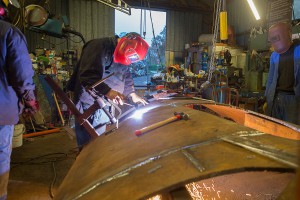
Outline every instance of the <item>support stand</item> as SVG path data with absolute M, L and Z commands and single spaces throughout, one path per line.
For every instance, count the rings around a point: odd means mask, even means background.
M 95 103 L 82 113 L 80 113 L 73 102 L 68 97 L 52 78 L 50 76 L 46 76 L 45 79 L 47 83 L 48 83 L 53 90 L 59 97 L 67 106 L 75 117 L 76 121 L 85 128 L 92 138 L 94 138 L 98 137 L 98 135 L 96 131 L 92 125 L 91 125 L 87 119 L 98 109 L 102 109 L 109 118 L 111 123 L 114 124 L 118 121 L 109 113 L 105 107 L 106 105 L 102 97 L 101 97 L 97 95 L 93 91 L 94 87 L 95 87 L 104 81 L 108 78 L 112 75 L 111 73 L 111 75 L 101 80 L 92 86 L 91 87 L 87 87 L 87 91 L 95 98 Z

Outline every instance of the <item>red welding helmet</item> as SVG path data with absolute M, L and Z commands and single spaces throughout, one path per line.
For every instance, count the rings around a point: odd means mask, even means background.
M 146 57 L 149 46 L 146 41 L 142 39 L 142 38 L 139 34 L 135 33 L 130 33 L 120 39 L 118 43 L 114 52 L 114 61 L 115 63 L 119 63 L 125 65 L 129 65 L 132 63 L 137 62 L 142 60 Z
M 280 54 L 284 53 L 289 49 L 292 44 L 292 38 L 291 27 L 288 23 L 280 22 L 278 23 L 273 25 L 269 28 L 268 39 L 275 51 Z

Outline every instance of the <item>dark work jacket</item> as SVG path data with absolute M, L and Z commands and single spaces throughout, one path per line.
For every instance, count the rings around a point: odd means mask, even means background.
M 35 86 L 33 82 L 33 77 L 34 73 L 28 51 L 25 36 L 21 32 L 21 31 L 9 23 L 4 21 L 2 17 L 0 17 L 0 125 L 12 125 L 18 123 L 19 119 L 19 113 L 21 112 L 20 103 L 20 99 L 23 98 L 27 100 L 35 100 L 34 92 Z
M 76 104 L 80 101 L 84 103 L 92 105 L 94 103 L 94 99 L 88 94 L 84 88 L 93 84 L 104 78 L 104 74 L 105 68 L 109 68 L 113 61 L 113 54 L 116 47 L 117 41 L 116 37 L 108 37 L 106 38 L 94 39 L 87 42 L 84 46 L 82 50 L 81 56 L 73 73 L 67 85 L 67 89 L 74 92 L 74 103 Z M 101 83 L 95 88 L 100 94 L 104 95 L 108 93 L 111 88 L 105 83 Z

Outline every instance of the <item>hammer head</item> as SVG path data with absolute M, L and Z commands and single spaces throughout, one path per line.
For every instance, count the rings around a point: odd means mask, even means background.
M 189 119 L 189 115 L 182 112 L 174 112 L 174 115 L 179 115 L 180 117 L 180 119 L 188 120 Z

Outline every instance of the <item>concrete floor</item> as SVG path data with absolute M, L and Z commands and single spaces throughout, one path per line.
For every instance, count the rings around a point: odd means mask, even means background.
M 8 187 L 8 200 L 46 200 L 51 199 L 51 197 L 64 178 L 74 161 L 78 152 L 76 141 L 73 134 L 61 128 L 61 131 L 57 133 L 53 133 L 46 135 L 23 139 L 23 145 L 19 147 L 13 148 L 11 160 L 11 164 L 10 179 Z

